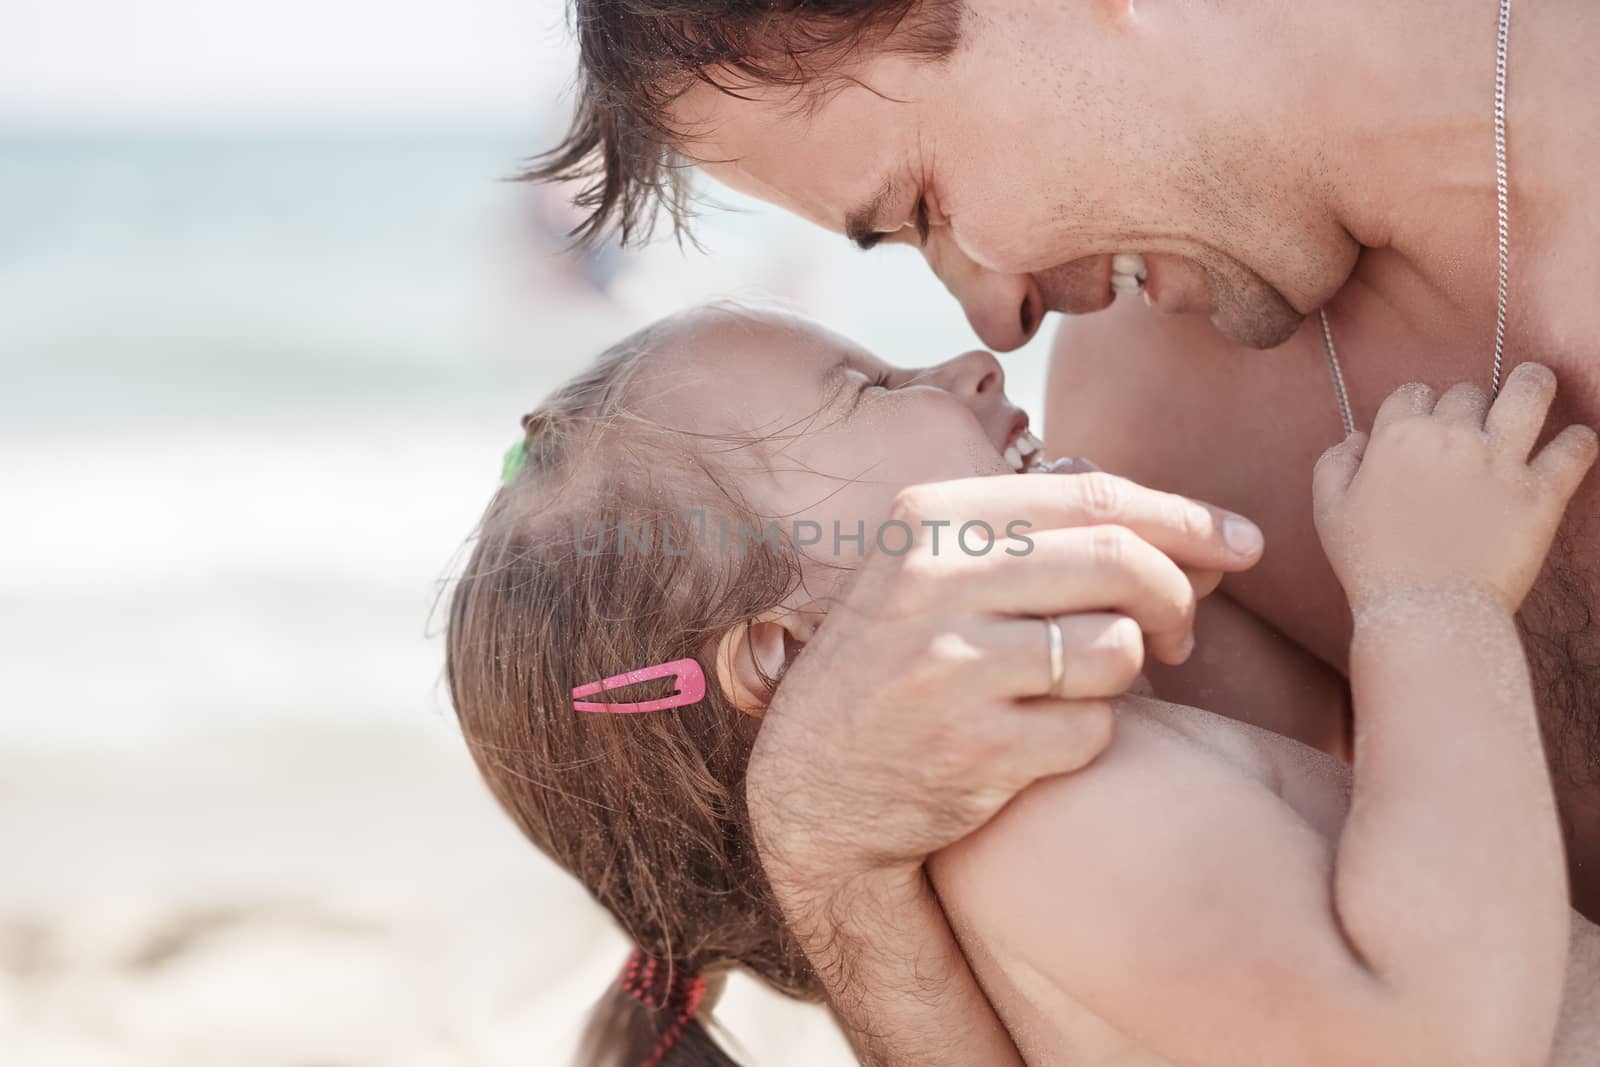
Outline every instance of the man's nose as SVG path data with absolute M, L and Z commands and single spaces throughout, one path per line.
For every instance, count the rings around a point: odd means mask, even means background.
M 962 305 L 971 326 L 987 347 L 1003 352 L 1018 348 L 1032 338 L 1040 326 L 1045 308 L 1042 294 L 1032 275 L 999 273 L 980 266 L 968 258 L 949 240 L 931 242 L 925 251 L 928 262 L 949 290 Z

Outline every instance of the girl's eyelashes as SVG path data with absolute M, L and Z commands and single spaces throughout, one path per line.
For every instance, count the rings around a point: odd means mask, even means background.
M 863 385 L 858 389 L 849 403 L 849 407 L 853 411 L 862 401 L 867 392 L 873 389 L 880 389 L 889 390 L 893 388 L 892 381 L 892 372 L 888 370 L 873 371 L 857 368 L 864 380 Z

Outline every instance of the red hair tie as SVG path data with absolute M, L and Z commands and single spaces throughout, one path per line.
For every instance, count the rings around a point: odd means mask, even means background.
M 706 982 L 699 976 L 678 970 L 660 962 L 640 949 L 634 949 L 623 970 L 620 981 L 624 991 L 652 1011 L 673 1010 L 674 1015 L 658 1043 L 639 1067 L 659 1067 L 697 1013 L 706 992 Z

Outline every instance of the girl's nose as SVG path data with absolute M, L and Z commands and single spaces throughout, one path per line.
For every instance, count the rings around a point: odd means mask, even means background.
M 936 385 L 974 405 L 987 405 L 1003 401 L 1005 379 L 1003 370 L 995 355 L 985 350 L 973 350 L 938 365 L 931 376 Z

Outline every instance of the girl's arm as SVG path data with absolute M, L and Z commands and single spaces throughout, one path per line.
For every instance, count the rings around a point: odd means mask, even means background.
M 1152 718 L 1123 715 L 1112 749 L 1087 771 L 1030 789 L 988 827 L 939 859 L 934 877 L 961 938 L 981 938 L 1009 975 L 1028 975 L 1023 998 L 1046 1012 L 1051 989 L 1095 1015 L 1133 1045 L 1187 1064 L 1542 1067 L 1550 1050 L 1565 970 L 1569 915 L 1559 833 L 1526 668 L 1511 616 L 1538 572 L 1561 512 L 1596 453 L 1591 431 L 1567 431 L 1528 464 L 1554 390 L 1548 371 L 1526 366 L 1513 373 L 1493 410 L 1468 390 L 1453 391 L 1437 403 L 1420 387 L 1400 391 L 1380 412 L 1369 448 L 1356 438 L 1326 456 L 1316 475 L 1319 530 L 1358 618 L 1351 663 L 1357 733 L 1351 813 L 1336 842 L 1284 798 L 1297 790 L 1243 753 L 1226 754 Z M 1017 1015 L 997 996 L 997 1007 L 1031 1060 Z
M 1567 429 L 1530 461 L 1556 390 L 1552 373 L 1527 363 L 1513 371 L 1492 409 L 1481 391 L 1461 385 L 1436 400 L 1424 386 L 1405 387 L 1386 400 L 1375 421 L 1370 447 L 1357 438 L 1331 451 L 1319 466 L 1315 482 L 1318 530 L 1352 606 L 1351 684 L 1356 717 L 1355 794 L 1340 845 L 1334 890 L 1341 923 L 1367 968 L 1393 995 L 1424 1006 L 1443 1028 L 1464 1026 L 1504 1063 L 1545 1064 L 1559 1011 L 1570 924 L 1563 846 L 1528 668 L 1513 618 L 1541 569 L 1565 507 L 1595 459 L 1595 433 L 1584 426 Z

